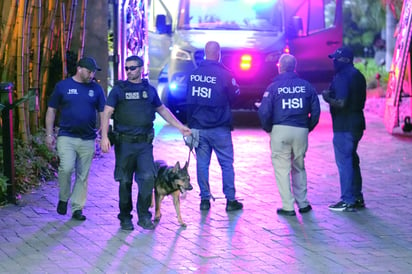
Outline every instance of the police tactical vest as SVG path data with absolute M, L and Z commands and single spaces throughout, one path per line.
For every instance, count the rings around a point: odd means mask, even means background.
M 145 81 L 138 85 L 131 86 L 126 83 L 128 81 L 119 81 L 118 86 L 121 90 L 120 94 L 120 99 L 114 113 L 114 123 L 126 126 L 148 128 L 152 127 L 152 124 L 155 118 L 155 109 L 152 103 L 155 95 L 149 84 Z

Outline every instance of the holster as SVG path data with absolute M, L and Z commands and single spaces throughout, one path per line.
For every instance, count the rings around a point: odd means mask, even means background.
M 110 143 L 112 146 L 118 143 L 119 139 L 119 134 L 113 131 L 112 125 L 109 125 L 108 136 L 108 140 L 109 138 Z

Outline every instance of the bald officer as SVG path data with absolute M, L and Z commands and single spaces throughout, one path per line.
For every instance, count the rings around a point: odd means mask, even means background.
M 189 127 L 199 132 L 199 144 L 195 149 L 197 157 L 197 176 L 201 199 L 200 210 L 209 210 L 211 196 L 209 181 L 209 168 L 212 151 L 214 151 L 216 155 L 222 171 L 223 189 L 226 199 L 226 211 L 233 211 L 243 209 L 243 204 L 237 201 L 235 197 L 235 186 L 234 182 L 235 176 L 233 165 L 234 159 L 233 145 L 231 136 L 232 122 L 231 105 L 239 93 L 239 89 L 236 81 L 229 70 L 220 63 L 221 48 L 218 42 L 210 41 L 205 44 L 205 60 L 201 62 L 198 68 L 189 75 L 187 90 L 187 119 Z
M 298 77 L 295 72 L 296 64 L 296 60 L 294 56 L 289 54 L 283 54 L 279 60 L 278 68 L 279 74 L 267 88 L 263 96 L 258 112 L 263 129 L 269 133 L 271 138 L 272 163 L 275 173 L 276 181 L 282 202 L 282 208 L 277 209 L 277 214 L 281 215 L 292 216 L 296 215 L 294 208 L 295 201 L 301 213 L 309 212 L 312 208 L 307 198 L 307 179 L 304 160 L 308 145 L 308 133 L 316 127 L 320 117 L 320 105 L 316 90 L 310 83 Z

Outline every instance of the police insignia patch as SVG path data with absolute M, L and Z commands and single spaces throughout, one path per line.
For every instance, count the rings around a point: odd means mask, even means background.
M 148 98 L 148 96 L 147 91 L 143 91 L 142 93 L 142 97 L 146 99 Z
M 94 95 L 94 90 L 89 90 L 89 95 L 88 93 L 89 97 L 93 97 Z
M 263 97 L 268 97 L 269 96 L 269 92 L 267 91 L 265 91 L 263 95 Z

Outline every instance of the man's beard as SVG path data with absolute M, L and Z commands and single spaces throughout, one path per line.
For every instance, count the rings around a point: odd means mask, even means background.
M 333 62 L 334 68 L 336 72 L 339 72 L 340 70 L 348 65 L 348 63 L 337 61 L 339 60 L 334 59 Z

